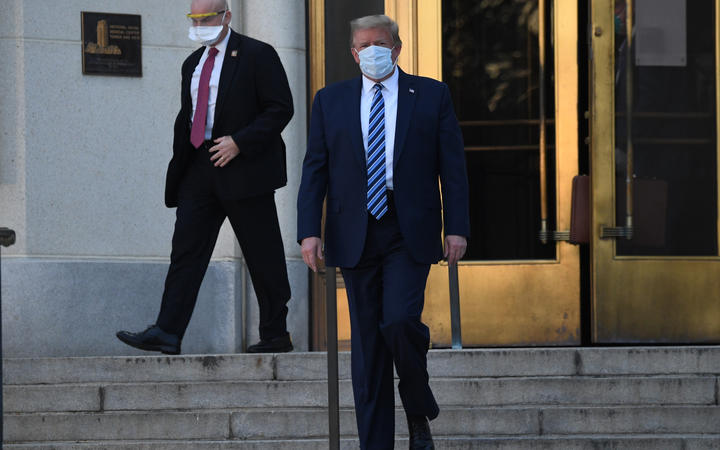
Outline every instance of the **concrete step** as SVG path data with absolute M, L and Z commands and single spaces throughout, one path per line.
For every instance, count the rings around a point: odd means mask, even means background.
M 327 383 L 323 381 L 241 381 L 237 382 L 147 383 L 134 383 L 50 385 L 11 385 L 3 387 L 4 410 L 8 413 L 81 411 L 88 412 L 138 410 L 201 410 L 205 409 L 323 407 L 327 405 Z M 479 378 L 431 378 L 431 386 L 439 404 L 446 406 L 579 405 L 716 405 L 718 401 L 718 376 L 594 377 L 575 377 Z M 346 407 L 353 407 L 351 382 L 343 379 L 340 383 L 340 405 Z M 401 403 L 396 394 L 396 405 Z
M 326 354 L 319 352 L 307 353 L 269 354 L 202 355 L 123 357 L 59 358 L 35 358 L 3 359 L 3 384 L 31 384 L 183 381 L 322 380 L 327 378 Z M 720 374 L 720 346 L 696 347 L 561 348 L 441 350 L 430 350 L 428 357 L 428 369 L 432 378 L 457 377 L 463 378 L 484 377 L 580 376 Z M 340 379 L 350 379 L 350 356 L 346 351 L 339 354 Z
M 681 435 L 620 436 L 620 435 L 567 437 L 563 436 L 472 438 L 461 437 L 453 438 L 436 438 L 435 442 L 437 450 L 717 450 L 720 446 L 720 433 L 711 435 Z M 223 441 L 198 440 L 194 441 L 158 441 L 142 440 L 130 442 L 69 442 L 57 443 L 5 444 L 4 448 L 10 450 L 163 450 L 322 450 L 328 448 L 327 439 L 295 440 Z M 356 439 L 341 439 L 341 450 L 354 450 L 358 448 Z M 397 439 L 395 447 L 399 449 L 407 448 L 407 439 Z
M 216 449 L 326 449 L 327 415 L 326 355 L 322 353 L 294 353 L 290 354 L 4 359 L 3 384 L 5 448 L 30 449 Z M 440 449 L 456 449 L 720 449 L 720 347 L 492 349 L 429 352 L 430 382 L 443 411 L 432 425 Z M 340 354 L 340 394 L 343 449 L 357 448 L 348 352 Z M 407 447 L 404 413 L 397 411 L 398 448 Z
M 321 438 L 327 435 L 327 410 L 316 409 L 249 409 L 238 411 L 177 412 L 173 411 L 156 412 L 90 413 L 83 414 L 61 413 L 9 414 L 4 417 L 5 442 L 62 441 L 100 441 L 156 439 L 211 439 L 276 440 Z M 444 408 L 438 418 L 431 423 L 433 434 L 439 437 L 463 436 L 467 437 L 567 435 L 646 434 L 660 433 L 668 435 L 709 434 L 720 432 L 720 406 L 707 407 L 594 407 L 572 408 Z M 347 437 L 357 436 L 354 411 L 350 409 L 342 409 L 340 417 L 341 435 Z M 407 436 L 407 428 L 403 410 L 397 409 L 396 414 L 396 432 L 398 436 Z

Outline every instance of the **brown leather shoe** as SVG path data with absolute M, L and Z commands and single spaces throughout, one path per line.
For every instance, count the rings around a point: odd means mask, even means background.
M 180 339 L 178 336 L 171 334 L 165 332 L 156 325 L 150 325 L 146 330 L 136 333 L 125 331 L 117 331 L 116 337 L 126 344 L 142 350 L 153 351 L 158 351 L 165 354 L 176 355 L 180 353 L 181 345 Z
M 425 416 L 407 415 L 409 435 L 409 450 L 434 450 L 435 448 L 428 421 Z

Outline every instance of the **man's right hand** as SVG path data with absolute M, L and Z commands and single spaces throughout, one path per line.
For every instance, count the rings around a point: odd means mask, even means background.
M 321 238 L 315 237 L 309 237 L 301 240 L 301 248 L 303 259 L 307 266 L 317 273 L 317 270 L 318 259 L 322 260 L 323 259 Z

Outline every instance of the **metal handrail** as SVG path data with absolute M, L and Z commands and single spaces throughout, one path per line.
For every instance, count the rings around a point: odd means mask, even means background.
M 16 240 L 15 231 L 4 227 L 0 227 L 0 246 L 8 247 L 14 244 Z M 0 386 L 2 386 L 2 375 L 3 371 L 2 362 L 2 327 L 1 288 L 0 290 Z M 3 417 L 3 400 L 2 389 L 0 389 L 0 417 Z M 3 441 L 3 425 L 1 420 L 0 422 L 0 448 Z M 2 270 L 0 264 L 0 287 L 2 286 L 1 275 Z M 0 254 L 0 263 L 1 261 L 1 252 Z
M 458 267 L 457 262 L 448 265 L 449 286 L 450 296 L 451 328 L 451 341 L 453 349 L 462 349 L 461 325 L 460 314 L 459 286 L 458 275 Z
M 335 267 L 326 266 L 326 314 L 327 336 L 327 358 L 328 380 L 329 450 L 339 450 L 340 441 L 339 424 L 338 350 L 337 333 L 337 306 L 336 283 L 336 271 Z

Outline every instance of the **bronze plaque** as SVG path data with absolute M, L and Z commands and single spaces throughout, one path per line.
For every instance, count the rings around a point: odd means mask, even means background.
M 141 41 L 141 15 L 89 12 L 81 12 L 82 44 L 82 66 L 83 74 L 102 75 L 142 76 Z

